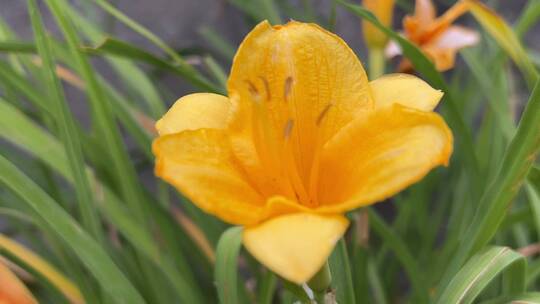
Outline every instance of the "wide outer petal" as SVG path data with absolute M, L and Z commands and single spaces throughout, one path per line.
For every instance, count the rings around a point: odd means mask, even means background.
M 194 130 L 204 128 L 217 129 L 221 129 L 225 127 L 227 119 L 229 113 L 230 103 L 227 97 L 221 95 L 210 93 L 196 93 L 184 96 L 176 101 L 173 105 L 161 119 L 157 121 L 156 126 L 159 135 L 164 135 L 176 133 L 186 130 Z
M 419 111 L 396 104 L 379 110 L 364 118 L 360 118 L 346 127 L 330 141 L 326 145 L 323 151 L 319 184 L 319 212 L 342 212 L 381 201 L 397 193 L 421 179 L 434 167 L 447 164 L 452 151 L 452 134 L 443 119 L 436 113 Z
M 377 109 L 392 105 L 396 103 L 412 108 L 424 111 L 432 111 L 443 96 L 443 92 L 435 89 L 418 77 L 408 74 L 395 73 L 397 74 L 388 74 L 374 80 L 369 83 L 375 105 Z
M 260 262 L 277 274 L 286 279 L 295 283 L 300 284 L 307 282 L 325 263 L 332 251 L 336 243 L 344 233 L 348 225 L 348 220 L 340 215 L 320 215 L 309 213 L 294 213 L 277 217 L 252 227 L 246 227 L 243 236 L 243 243 L 247 250 Z
M 255 27 L 246 37 L 240 46 L 234 60 L 228 83 L 228 89 L 234 113 L 229 131 L 235 151 L 251 175 L 256 175 L 259 182 L 266 184 L 271 183 L 259 172 L 271 173 L 273 179 L 280 181 L 288 178 L 287 176 L 298 174 L 300 180 L 307 181 L 315 155 L 316 147 L 329 138 L 343 126 L 354 119 L 358 112 L 373 108 L 369 93 L 367 76 L 360 62 L 353 52 L 342 39 L 314 24 L 290 22 L 285 25 L 272 27 L 266 20 Z M 278 149 L 283 151 L 286 139 L 290 144 L 289 149 L 293 155 L 292 163 L 298 173 L 291 173 L 290 169 L 281 169 L 282 165 Z M 260 163 L 246 163 L 243 156 L 249 154 L 258 154 Z M 285 191 L 283 186 L 266 185 L 276 194 L 274 190 Z M 289 171 L 288 175 L 284 175 L 283 171 Z M 249 161 L 256 157 L 248 157 Z
M 200 129 L 191 131 L 187 130 L 182 132 L 159 137 L 153 144 L 153 151 L 157 160 L 155 174 L 174 186 L 200 208 L 230 223 L 244 225 L 257 223 L 260 219 L 265 200 L 251 185 L 239 166 L 230 148 L 228 139 L 224 131 L 215 129 Z

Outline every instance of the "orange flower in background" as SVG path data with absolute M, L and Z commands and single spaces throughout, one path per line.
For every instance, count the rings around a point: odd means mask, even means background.
M 26 287 L 8 267 L 4 263 L 0 261 L 0 304 L 37 304 L 37 301 Z
M 193 94 L 180 98 L 156 125 L 160 137 L 153 142 L 153 150 L 156 157 L 156 174 L 173 185 L 202 209 L 229 223 L 244 226 L 243 242 L 248 251 L 263 264 L 282 277 L 298 284 L 306 282 L 324 265 L 336 243 L 345 232 L 349 222 L 343 213 L 384 200 L 423 178 L 434 167 L 447 164 L 452 151 L 452 135 L 443 119 L 432 111 L 443 94 L 414 76 L 399 74 L 385 76 L 369 82 L 361 63 L 342 39 L 314 24 L 291 22 L 285 25 L 272 26 L 266 21 L 256 26 L 247 36 L 237 51 L 228 81 L 228 97 L 206 93 Z
M 456 54 L 461 48 L 474 45 L 479 41 L 479 36 L 477 32 L 462 26 L 452 25 L 454 21 L 469 10 L 469 4 L 465 1 L 459 1 L 442 15 L 436 18 L 436 10 L 431 0 L 416 0 L 414 15 L 405 17 L 403 21 L 404 32 L 404 36 L 416 45 L 431 58 L 435 65 L 438 71 L 443 71 L 448 70 L 454 66 Z M 391 41 L 386 50 L 386 55 L 390 58 L 401 54 L 401 49 L 397 43 Z M 400 70 L 407 70 L 411 68 L 410 62 L 403 60 L 400 66 Z

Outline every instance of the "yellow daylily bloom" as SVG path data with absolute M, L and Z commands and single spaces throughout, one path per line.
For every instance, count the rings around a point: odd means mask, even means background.
M 378 18 L 381 23 L 390 28 L 392 21 L 393 13 L 395 2 L 395 0 L 363 0 L 362 3 L 363 6 L 370 11 Z M 366 43 L 369 48 L 384 48 L 388 41 L 388 36 L 382 32 L 377 28 L 369 22 L 363 20 L 362 23 L 363 32 Z
M 456 54 L 460 49 L 477 44 L 479 40 L 479 34 L 475 31 L 462 26 L 452 25 L 453 22 L 469 10 L 469 3 L 466 1 L 459 1 L 442 15 L 437 18 L 435 7 L 431 0 L 416 0 L 415 9 L 413 16 L 406 16 L 403 20 L 404 36 L 419 47 L 427 56 L 431 58 L 435 65 L 438 71 L 443 71 L 448 70 L 454 66 Z M 386 54 L 389 58 L 401 54 L 401 50 L 398 44 L 392 41 L 387 47 Z M 403 60 L 400 66 L 400 70 L 404 71 L 411 68 L 410 62 Z
M 263 264 L 283 278 L 299 284 L 306 282 L 323 266 L 335 244 L 343 235 L 348 225 L 344 212 L 384 200 L 424 177 L 433 167 L 447 164 L 452 151 L 452 134 L 442 118 L 432 111 L 442 94 L 414 76 L 397 74 L 382 77 L 369 83 L 362 65 L 353 52 L 342 39 L 314 24 L 290 22 L 285 25 L 272 26 L 266 21 L 256 26 L 247 36 L 237 51 L 228 81 L 228 97 L 212 94 L 195 94 L 180 98 L 156 125 L 160 137 L 153 142 L 153 150 L 156 157 L 156 174 L 173 185 L 202 209 L 232 224 L 244 226 L 243 242 L 248 251 Z
M 4 263 L 0 262 L 0 304 L 37 304 L 37 301 L 26 287 L 8 267 Z

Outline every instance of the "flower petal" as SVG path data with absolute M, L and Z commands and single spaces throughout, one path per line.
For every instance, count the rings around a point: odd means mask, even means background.
M 423 48 L 423 50 L 427 56 L 435 64 L 435 68 L 440 72 L 448 70 L 454 67 L 457 50 L 451 49 L 442 49 L 437 47 L 427 46 Z
M 433 88 L 420 78 L 407 74 L 398 74 L 389 74 L 376 79 L 369 83 L 376 108 L 382 108 L 397 103 L 412 108 L 424 111 L 432 111 L 436 106 L 444 94 L 439 90 Z
M 220 129 L 225 127 L 226 122 L 228 115 L 230 103 L 227 97 L 221 95 L 209 93 L 195 93 L 183 97 L 177 100 L 169 110 L 156 124 L 157 131 L 161 135 L 176 133 L 186 130 L 194 130 L 204 128 Z
M 37 301 L 26 287 L 7 266 L 0 262 L 0 303 L 6 303 L 29 304 L 37 304 Z
M 248 251 L 258 260 L 268 268 L 282 277 L 297 284 L 305 283 L 323 266 L 331 253 L 336 243 L 344 233 L 348 225 L 348 221 L 345 217 L 338 215 L 330 215 L 326 216 L 307 213 L 295 213 L 274 218 L 256 226 L 246 228 L 243 235 L 243 242 Z
M 436 17 L 436 10 L 432 0 L 416 0 L 415 5 L 414 17 L 420 22 L 421 22 L 423 26 L 424 26 L 434 21 Z
M 461 26 L 451 26 L 438 36 L 432 40 L 428 45 L 431 46 L 443 49 L 448 49 L 457 50 L 465 47 L 470 46 L 477 44 L 480 38 L 478 32 Z
M 157 160 L 155 174 L 173 185 L 197 206 L 229 223 L 245 225 L 258 223 L 265 201 L 263 197 L 254 189 L 239 167 L 229 145 L 228 139 L 223 130 L 209 129 L 198 129 L 200 130 L 185 131 L 160 137 L 153 142 L 153 151 Z
M 281 166 L 277 153 L 273 153 L 288 137 L 300 179 L 305 181 L 309 175 L 314 156 L 315 146 L 329 138 L 343 126 L 352 120 L 359 111 L 372 108 L 372 102 L 369 94 L 367 77 L 362 65 L 353 52 L 342 39 L 314 24 L 291 22 L 285 25 L 273 27 L 265 21 L 255 27 L 247 36 L 239 48 L 234 60 L 228 83 L 228 88 L 235 115 L 230 130 L 234 149 L 240 149 L 239 154 L 252 153 L 261 154 L 261 164 L 244 164 L 249 172 L 261 172 L 260 167 L 265 167 L 267 172 L 275 171 L 272 177 L 283 180 L 279 173 Z M 259 142 L 253 138 L 261 133 L 263 137 Z
M 327 143 L 323 151 L 319 187 L 320 212 L 342 212 L 378 202 L 395 194 L 421 179 L 434 167 L 447 164 L 452 151 L 452 134 L 443 119 L 436 113 L 420 111 L 396 104 L 379 110 L 364 118 L 360 118 L 350 124 Z

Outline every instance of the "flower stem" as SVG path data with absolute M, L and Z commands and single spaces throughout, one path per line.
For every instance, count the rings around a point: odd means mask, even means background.
M 369 78 L 371 79 L 375 79 L 379 77 L 384 74 L 385 66 L 384 51 L 382 48 L 372 47 L 373 48 L 369 48 Z
M 320 270 L 309 280 L 308 285 L 316 294 L 323 294 L 323 297 L 325 292 L 330 286 L 332 279 L 328 262 L 326 262 Z

